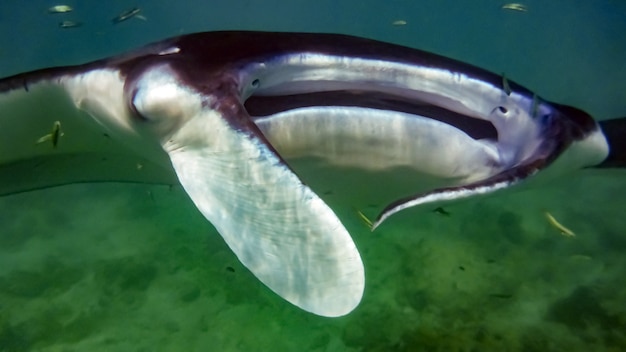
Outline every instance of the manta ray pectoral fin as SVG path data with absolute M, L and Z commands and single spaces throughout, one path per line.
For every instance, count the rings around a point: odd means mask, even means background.
M 240 260 L 252 273 L 277 294 L 300 308 L 319 315 L 331 317 L 345 315 L 354 309 L 360 301 L 364 290 L 364 268 L 358 251 L 349 234 L 335 214 L 312 190 L 305 186 L 276 153 L 249 118 L 235 96 L 217 96 L 188 92 L 181 86 L 181 99 L 173 99 L 165 105 L 161 104 L 162 95 L 138 92 L 134 103 L 139 113 L 150 118 L 151 113 L 162 114 L 165 106 L 183 118 L 184 122 L 163 140 L 163 147 L 169 155 L 181 184 L 202 214 L 211 222 Z M 179 109 L 174 104 L 188 104 Z M 198 99 L 189 98 L 195 94 Z
M 220 138 L 224 139 L 215 145 L 194 143 L 190 146 L 186 142 L 202 136 L 215 138 L 211 131 L 216 127 L 208 122 L 208 113 L 192 118 L 171 140 L 179 147 L 169 151 L 172 162 L 181 183 L 198 208 L 213 224 L 242 263 L 270 288 L 285 299 L 310 312 L 325 316 L 339 316 L 349 313 L 360 301 L 364 287 L 364 272 L 359 254 L 350 236 L 333 212 L 322 200 L 300 181 L 297 177 L 264 142 L 254 136 L 225 127 Z

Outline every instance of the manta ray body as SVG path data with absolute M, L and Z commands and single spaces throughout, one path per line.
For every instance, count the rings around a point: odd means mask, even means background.
M 525 88 L 503 77 L 464 63 L 419 50 L 361 38 L 330 34 L 243 32 L 208 32 L 175 37 L 119 56 L 75 66 L 49 68 L 0 79 L 0 195 L 76 182 L 120 181 L 180 184 L 200 211 L 211 222 L 243 264 L 269 288 L 288 301 L 305 310 L 323 316 L 342 316 L 353 310 L 361 300 L 366 276 L 359 253 L 347 230 L 329 206 L 301 180 L 286 161 L 303 157 L 316 157 L 329 163 L 369 170 L 388 170 L 403 167 L 441 179 L 444 186 L 408 195 L 389 204 L 371 224 L 374 229 L 394 213 L 410 207 L 491 193 L 525 181 L 545 169 L 569 170 L 598 165 L 623 166 L 623 149 L 613 147 L 624 134 L 623 120 L 611 120 L 605 128 L 579 109 L 542 100 Z

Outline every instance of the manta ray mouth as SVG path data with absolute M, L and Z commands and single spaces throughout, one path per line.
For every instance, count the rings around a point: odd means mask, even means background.
M 298 108 L 320 106 L 349 107 L 358 107 L 401 112 L 428 118 L 439 121 L 454 127 L 476 140 L 486 139 L 493 140 L 498 140 L 498 132 L 490 121 L 467 116 L 430 103 L 414 99 L 410 100 L 387 93 L 358 90 L 336 90 L 282 95 L 253 95 L 246 100 L 244 105 L 250 115 L 255 119 Z

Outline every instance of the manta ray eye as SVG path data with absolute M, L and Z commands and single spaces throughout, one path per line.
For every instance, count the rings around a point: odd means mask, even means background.
M 508 112 L 508 109 L 502 106 L 500 106 L 497 108 L 500 113 L 505 114 Z
M 260 83 L 259 79 L 256 79 L 251 82 L 251 87 L 254 88 L 258 88 L 260 84 Z

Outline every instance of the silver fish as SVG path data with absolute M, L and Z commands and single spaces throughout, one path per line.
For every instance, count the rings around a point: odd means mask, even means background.
M 59 22 L 59 27 L 64 29 L 80 27 L 84 24 L 82 22 L 66 20 Z
M 508 3 L 504 5 L 503 4 L 502 9 L 507 10 L 522 12 L 528 12 L 528 9 L 526 5 L 519 3 Z
M 71 6 L 67 5 L 56 5 L 49 8 L 48 7 L 48 12 L 51 13 L 65 13 L 73 11 L 73 9 Z
M 136 7 L 131 9 L 130 9 L 119 14 L 119 15 L 112 19 L 113 24 L 114 23 L 119 23 L 126 20 L 138 15 L 141 11 L 141 9 Z

